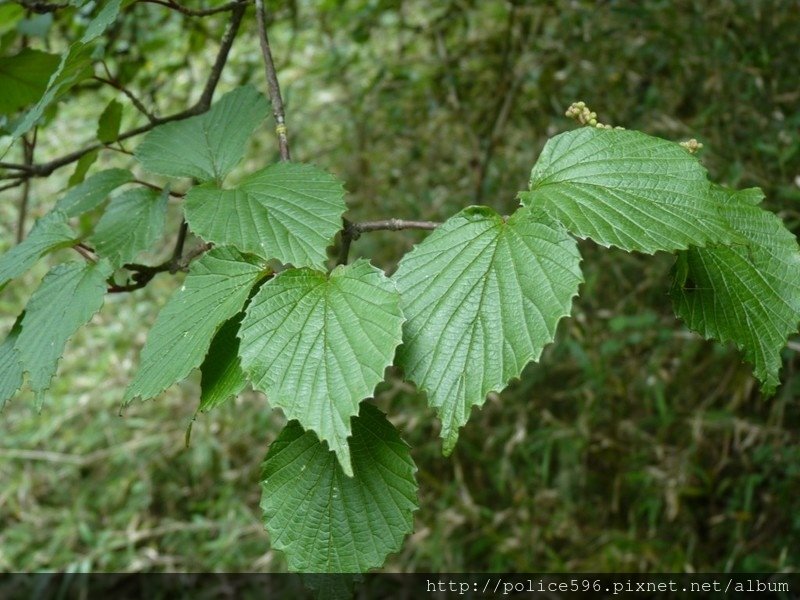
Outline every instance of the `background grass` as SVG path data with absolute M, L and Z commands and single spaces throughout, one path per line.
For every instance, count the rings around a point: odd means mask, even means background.
M 485 203 L 509 212 L 546 138 L 573 126 L 561 115 L 570 102 L 584 99 L 605 121 L 675 140 L 696 137 L 706 145 L 702 157 L 713 179 L 734 187 L 763 186 L 768 204 L 795 233 L 800 227 L 800 65 L 797 60 L 800 5 L 793 1 L 502 2 L 334 1 L 273 4 L 273 51 L 280 65 L 294 157 L 329 169 L 347 182 L 351 218 L 445 218 L 469 203 Z M 394 372 L 375 399 L 401 430 L 419 467 L 420 502 L 415 531 L 384 568 L 394 571 L 570 571 L 797 570 L 800 566 L 800 385 L 797 335 L 784 354 L 783 384 L 774 398 L 763 398 L 736 349 L 701 341 L 673 317 L 667 294 L 672 257 L 630 255 L 581 242 L 585 280 L 571 318 L 561 325 L 556 343 L 507 390 L 473 413 L 451 458 L 442 458 L 437 422 L 420 395 Z M 134 371 L 149 325 L 181 278 L 162 275 L 144 290 L 109 297 L 103 310 L 70 342 L 42 414 L 37 414 L 27 391 L 10 402 L 0 418 L 0 570 L 284 570 L 285 562 L 270 546 L 259 519 L 259 464 L 285 420 L 253 391 L 193 421 L 199 393 L 197 374 L 156 399 L 120 410 L 121 393 Z M 130 86 L 164 115 L 196 96 L 214 50 L 224 17 L 189 22 L 157 6 L 138 3 L 126 15 L 143 61 Z M 88 86 L 40 134 L 39 160 L 57 156 L 92 138 L 97 118 L 113 92 Z M 390 271 L 423 233 L 380 232 L 355 241 L 353 252 Z M 238 38 L 220 91 L 250 80 L 265 89 L 253 26 Z M 47 268 L 44 264 L 0 293 L 0 331 L 6 332 Z M 49 211 L 70 169 L 34 183 L 34 216 Z M 277 159 L 269 124 L 255 134 L 243 172 Z M 0 202 L 1 249 L 11 246 L 16 217 L 16 192 L 3 192 Z M 31 43 L 61 48 L 69 38 L 68 28 Z M 96 167 L 130 164 L 126 156 L 104 151 Z M 109 56 L 133 35 L 122 29 Z M 128 107 L 123 128 L 140 122 Z M 171 222 L 178 227 L 178 206 L 171 206 Z

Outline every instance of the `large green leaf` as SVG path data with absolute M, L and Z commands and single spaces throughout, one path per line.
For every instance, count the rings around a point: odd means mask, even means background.
M 214 180 L 220 183 L 229 172 L 243 157 L 249 137 L 268 112 L 267 100 L 251 85 L 246 85 L 226 94 L 204 114 L 159 126 L 149 132 L 135 152 L 137 158 L 148 171 L 169 176 L 194 178 L 200 181 Z
M 167 191 L 160 193 L 150 189 L 138 188 L 125 191 L 112 200 L 97 225 L 94 234 L 90 237 L 99 255 L 108 259 L 115 268 L 133 261 L 140 252 L 148 248 L 163 234 L 166 214 L 168 195 Z
M 141 353 L 140 366 L 125 395 L 125 403 L 137 397 L 144 399 L 156 396 L 174 383 L 184 378 L 203 361 L 213 337 L 220 325 L 240 311 L 250 289 L 263 274 L 263 269 L 258 260 L 229 248 L 215 248 L 193 264 L 181 288 L 175 292 L 159 314 Z
M 69 89 L 91 74 L 92 55 L 92 47 L 76 41 L 70 47 L 67 52 L 63 54 L 60 62 L 48 81 L 45 91 L 38 101 L 24 116 L 17 124 L 12 134 L 12 138 L 17 139 L 30 130 L 42 116 L 47 108 Z
M 519 192 L 524 205 L 543 208 L 566 226 L 569 231 L 582 238 L 589 238 L 604 246 L 616 246 L 626 250 L 653 253 L 660 250 L 669 251 L 716 242 L 731 241 L 733 235 L 721 214 L 721 208 L 710 193 L 705 170 L 693 156 L 677 144 L 634 131 L 597 129 L 587 127 L 557 135 L 548 141 L 532 171 L 529 192 Z
M 21 327 L 21 315 L 15 322 L 11 330 L 0 346 L 0 409 L 2 409 L 7 401 L 14 395 L 21 386 L 23 382 L 24 369 L 18 352 L 15 346 Z
M 333 453 L 310 432 L 305 432 L 297 421 L 290 422 L 270 447 L 262 469 L 262 510 L 272 546 L 285 552 L 290 570 L 313 573 L 355 573 L 381 566 L 388 554 L 398 550 L 404 538 L 413 528 L 413 512 L 417 507 L 417 487 L 414 476 L 416 469 L 407 446 L 400 438 L 397 431 L 374 405 L 363 403 L 359 416 L 353 420 L 352 454 L 354 477 L 346 477 Z
M 133 174 L 125 169 L 114 168 L 98 172 L 79 184 L 72 188 L 56 203 L 55 210 L 61 211 L 70 217 L 78 216 L 95 208 L 107 198 L 110 193 L 119 187 L 133 180 Z
M 456 442 L 459 428 L 468 420 L 472 405 L 482 405 L 488 392 L 503 390 L 512 378 L 518 377 L 526 364 L 538 358 L 544 346 L 553 340 L 559 319 L 569 314 L 582 277 L 579 267 L 580 258 L 575 242 L 562 227 L 540 210 L 520 209 L 507 219 L 485 207 L 469 207 L 450 219 L 402 259 L 395 277 L 402 301 L 401 306 L 407 320 L 404 326 L 403 345 L 398 351 L 398 364 L 404 368 L 406 377 L 427 393 L 429 402 L 441 419 L 445 453 L 450 454 Z
M 10 280 L 24 273 L 43 255 L 56 249 L 70 245 L 75 242 L 77 237 L 67 224 L 67 218 L 65 214 L 59 211 L 52 211 L 37 221 L 27 238 L 0 257 L 0 288 Z
M 757 188 L 736 192 L 715 186 L 713 193 L 725 207 L 724 213 L 731 226 L 746 239 L 745 243 L 692 248 L 679 255 L 671 293 L 676 314 L 691 328 L 707 338 L 734 342 L 754 368 L 755 375 L 762 383 L 762 389 L 767 393 L 772 393 L 779 383 L 778 375 L 781 365 L 780 352 L 800 323 L 800 249 L 794 236 L 785 227 L 780 218 L 757 205 L 764 196 Z
M 59 56 L 32 49 L 26 48 L 13 56 L 0 58 L 0 88 L 3 92 L 0 96 L 0 114 L 8 114 L 36 102 L 44 93 L 51 75 L 58 65 L 60 61 Z
M 36 394 L 38 407 L 42 405 L 45 392 L 48 388 L 68 339 L 98 311 L 103 303 L 107 288 L 106 281 L 113 271 L 105 261 L 97 263 L 73 262 L 63 263 L 50 270 L 27 304 L 19 335 L 15 345 L 24 368 L 28 372 L 30 389 Z
M 199 411 L 206 412 L 218 406 L 241 392 L 247 383 L 247 378 L 242 370 L 239 355 L 239 347 L 240 343 L 237 335 L 244 313 L 240 313 L 224 323 L 217 332 L 211 343 L 206 356 L 200 368 L 201 372 L 201 394 Z
M 375 387 L 383 378 L 385 368 L 390 365 L 401 339 L 402 316 L 398 295 L 393 283 L 382 272 L 363 259 L 350 265 L 338 267 L 329 275 L 309 269 L 294 269 L 285 271 L 266 283 L 251 301 L 240 329 L 242 366 L 255 388 L 265 392 L 272 405 L 282 408 L 288 418 L 298 420 L 304 428 L 313 431 L 335 451 L 346 473 L 352 474 L 350 451 L 347 439 L 351 432 L 350 418 L 357 414 L 360 401 L 372 395 Z
M 342 183 L 331 175 L 312 166 L 294 163 L 277 163 L 250 175 L 233 189 L 221 189 L 212 183 L 192 188 L 186 198 L 186 218 L 193 231 L 205 239 L 218 244 L 232 245 L 241 250 L 297 266 L 311 266 L 323 268 L 327 257 L 325 251 L 341 226 L 341 218 L 346 208 Z

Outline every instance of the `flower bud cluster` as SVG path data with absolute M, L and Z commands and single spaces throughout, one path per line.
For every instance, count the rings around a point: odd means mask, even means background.
M 600 129 L 625 129 L 621 127 L 616 127 L 598 122 L 597 117 L 597 113 L 591 110 L 582 100 L 578 102 L 573 102 L 565 113 L 565 116 L 573 119 L 582 125 L 586 125 Z
M 703 144 L 699 142 L 696 139 L 692 138 L 684 142 L 680 142 L 680 146 L 684 148 L 689 152 L 693 154 L 695 153 L 703 147 Z

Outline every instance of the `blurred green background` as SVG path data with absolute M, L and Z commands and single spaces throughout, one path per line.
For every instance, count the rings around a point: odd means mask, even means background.
M 511 211 L 546 138 L 575 126 L 562 115 L 572 101 L 585 100 L 603 121 L 679 141 L 693 136 L 705 144 L 701 157 L 713 179 L 730 186 L 763 186 L 768 204 L 796 234 L 800 226 L 800 2 L 790 0 L 740 1 L 551 2 L 326 0 L 270 3 L 272 45 L 284 93 L 293 157 L 331 170 L 345 181 L 352 220 L 393 217 L 443 220 L 470 203 Z M 571 318 L 560 324 L 557 341 L 505 391 L 474 411 L 451 458 L 442 458 L 437 421 L 416 389 L 393 373 L 375 398 L 410 443 L 419 468 L 420 504 L 413 534 L 384 567 L 392 571 L 768 571 L 800 569 L 800 340 L 795 334 L 784 354 L 783 385 L 773 398 L 763 398 L 737 350 L 701 340 L 674 318 L 667 294 L 672 257 L 631 255 L 581 242 L 585 280 Z M 198 374 L 156 399 L 120 410 L 123 389 L 133 373 L 150 324 L 182 276 L 160 275 L 144 290 L 109 296 L 102 311 L 70 342 L 43 411 L 37 415 L 30 395 L 22 392 L 0 414 L 0 570 L 189 570 L 274 571 L 286 569 L 282 556 L 271 550 L 259 518 L 259 464 L 285 420 L 253 391 L 194 420 L 190 445 L 183 443 L 199 401 Z M 105 57 L 131 90 L 163 116 L 197 99 L 225 23 L 226 13 L 202 19 L 182 16 L 161 6 L 136 2 L 110 31 Z M 89 80 L 63 102 L 40 132 L 37 161 L 57 157 L 92 140 L 99 114 L 112 97 L 126 103 L 123 130 L 144 122 L 122 94 Z M 266 90 L 254 19 L 250 8 L 216 95 L 249 81 Z M 378 232 L 355 241 L 350 257 L 365 256 L 389 272 L 424 232 Z M 36 15 L 4 30 L 25 29 L 31 46 L 63 51 L 81 23 L 45 22 Z M 0 292 L 0 334 L 4 334 L 47 269 L 45 264 Z M 74 168 L 68 167 L 33 183 L 30 221 L 50 209 Z M 256 132 L 243 172 L 278 159 L 271 121 Z M 0 251 L 13 245 L 19 190 L 0 192 Z M 126 154 L 103 151 L 93 169 L 133 164 Z M 179 225 L 178 205 L 171 206 L 172 231 Z M 170 239 L 151 261 L 169 256 Z M 17 147 L 4 160 L 21 160 Z

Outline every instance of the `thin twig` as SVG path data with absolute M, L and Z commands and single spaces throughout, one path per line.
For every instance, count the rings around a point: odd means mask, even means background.
M 269 95 L 276 124 L 276 133 L 278 137 L 280 156 L 283 161 L 291 160 L 284 109 L 280 88 L 270 48 L 266 27 L 266 18 L 263 0 L 255 0 L 259 37 L 264 63 Z
M 200 98 L 195 106 L 192 110 L 197 114 L 205 112 L 210 108 L 213 95 L 222 73 L 224 67 L 227 61 L 229 53 L 245 12 L 247 0 L 243 0 L 233 5 L 228 27 L 221 41 L 219 50 L 213 66 L 210 72 L 209 77 Z
M 101 61 L 108 78 L 103 78 L 95 75 L 94 79 L 108 85 L 121 92 L 128 98 L 137 110 L 141 113 L 152 123 L 157 121 L 157 117 L 145 107 L 143 103 L 129 90 L 118 82 L 112 77 L 109 69 L 105 62 L 106 61 Z
M 246 7 L 245 1 L 237 3 L 232 9 L 230 21 L 222 40 L 215 62 L 212 68 L 202 94 L 197 103 L 188 109 L 156 120 L 145 125 L 123 132 L 117 138 L 118 142 L 145 133 L 162 124 L 183 119 L 205 113 L 210 107 L 212 98 L 228 56 L 229 52 L 240 26 Z M 72 163 L 91 152 L 105 147 L 103 143 L 95 143 L 46 163 L 34 164 L 26 169 L 25 165 L 2 163 L 0 167 L 24 171 L 30 176 L 41 177 L 49 176 L 57 169 Z
M 12 189 L 21 185 L 25 184 L 28 180 L 27 176 L 22 178 L 18 178 L 11 183 L 0 186 L 0 191 L 6 191 L 4 190 Z
M 342 265 L 347 264 L 351 245 L 355 234 L 352 229 L 353 223 L 343 218 L 343 227 L 341 231 L 341 242 L 337 264 Z
M 23 241 L 25 234 L 25 229 L 30 193 L 30 177 L 24 177 L 19 203 L 19 210 L 17 224 L 16 239 L 17 245 Z M 33 164 L 37 133 L 37 129 L 34 129 L 33 136 L 29 141 L 28 136 L 23 136 L 23 143 L 24 161 L 25 165 L 29 166 Z
M 341 231 L 341 238 L 342 240 L 337 264 L 346 264 L 348 259 L 350 247 L 353 241 L 357 240 L 363 233 L 378 231 L 395 231 L 411 229 L 424 230 L 433 230 L 441 224 L 437 222 L 431 221 L 406 220 L 393 218 L 383 220 L 369 221 L 357 223 L 343 220 L 343 227 Z
M 134 156 L 134 153 L 128 150 L 120 143 L 118 143 L 118 146 L 113 146 L 110 144 L 104 144 L 103 147 L 110 150 L 123 154 L 131 156 Z
M 439 226 L 440 222 L 428 221 L 406 220 L 393 218 L 384 220 L 371 221 L 352 224 L 352 228 L 360 234 L 361 233 L 385 230 L 388 231 L 396 231 L 409 229 L 428 230 L 432 230 Z
M 81 243 L 77 243 L 71 247 L 89 262 L 95 263 L 97 262 L 97 258 L 91 249 L 85 245 Z
M 175 246 L 173 252 L 170 270 L 170 273 L 174 274 L 178 270 L 182 255 L 184 246 L 188 231 L 188 225 L 185 219 L 183 219 L 180 226 Z
M 5 162 L 0 162 L 0 168 L 15 170 L 23 171 L 24 172 L 30 171 L 30 167 L 29 165 L 9 163 Z
M 133 179 L 131 183 L 136 183 L 157 191 L 163 192 L 165 188 L 143 180 L 137 179 Z M 185 197 L 185 193 L 177 192 L 170 190 L 168 194 L 172 197 L 181 198 Z
M 198 17 L 207 16 L 233 10 L 240 2 L 236 1 L 230 2 L 224 5 L 217 7 L 205 9 L 190 9 L 176 2 L 168 0 L 138 0 L 139 2 L 157 4 L 171 9 L 181 13 L 187 16 L 193 16 Z
M 132 279 L 133 281 L 122 285 L 116 284 L 110 281 L 107 289 L 108 293 L 120 293 L 133 291 L 145 287 L 157 274 L 165 272 L 175 273 L 179 271 L 186 271 L 193 260 L 213 247 L 212 243 L 204 243 L 190 251 L 184 256 L 176 261 L 172 258 L 160 264 L 155 266 L 132 263 L 123 265 L 124 268 L 132 272 Z

